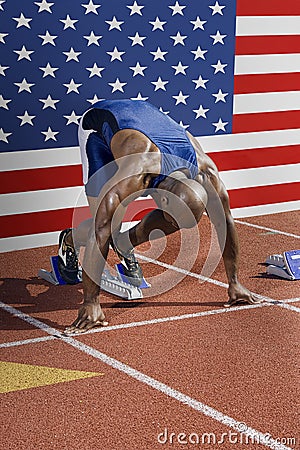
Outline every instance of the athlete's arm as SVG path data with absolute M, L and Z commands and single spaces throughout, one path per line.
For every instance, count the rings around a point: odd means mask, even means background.
M 135 133 L 120 133 L 119 138 L 114 140 L 112 147 L 115 159 L 118 165 L 118 169 L 116 173 L 102 189 L 98 198 L 98 206 L 93 227 L 86 245 L 83 263 L 83 273 L 82 277 L 84 296 L 84 302 L 75 321 L 65 332 L 70 333 L 77 333 L 84 332 L 98 324 L 105 324 L 105 317 L 101 309 L 99 296 L 101 279 L 108 253 L 110 244 L 114 231 L 118 231 L 127 206 L 132 201 L 140 196 L 148 186 L 151 180 L 151 172 L 159 172 L 157 153 L 149 151 L 143 139 L 136 139 Z
M 241 300 L 247 301 L 249 303 L 256 303 L 260 300 L 252 294 L 239 282 L 238 275 L 240 250 L 238 236 L 233 218 L 230 210 L 229 201 L 229 197 L 224 185 L 220 179 L 218 172 L 215 168 L 214 163 L 206 168 L 204 179 L 205 179 L 204 186 L 208 194 L 207 212 L 216 229 L 222 253 L 224 264 L 229 286 L 228 289 L 229 300 L 226 306 L 230 306 Z M 225 222 L 221 217 L 225 215 Z

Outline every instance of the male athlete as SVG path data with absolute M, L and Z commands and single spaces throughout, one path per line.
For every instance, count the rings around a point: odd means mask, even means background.
M 237 234 L 229 206 L 228 195 L 219 177 L 217 168 L 210 158 L 205 154 L 197 140 L 182 127 L 169 117 L 147 102 L 133 100 L 104 100 L 96 103 L 83 114 L 79 128 L 79 137 L 86 194 L 94 220 L 86 221 L 74 230 L 65 230 L 61 233 L 59 243 L 59 268 L 62 276 L 69 283 L 74 283 L 77 277 L 78 265 L 75 247 L 85 245 L 82 280 L 83 280 L 84 302 L 74 323 L 66 329 L 67 333 L 82 333 L 97 325 L 106 325 L 105 317 L 100 305 L 99 295 L 101 278 L 110 245 L 124 262 L 126 278 L 135 286 L 140 286 L 142 279 L 142 271 L 134 255 L 134 247 L 148 241 L 152 231 L 159 229 L 167 236 L 181 229 L 195 227 L 206 209 L 217 231 L 229 286 L 228 291 L 229 299 L 226 307 L 242 301 L 252 304 L 260 301 L 241 285 L 238 279 L 238 269 L 239 247 Z M 148 214 L 135 226 L 127 232 L 120 233 L 120 226 L 125 209 L 130 202 L 144 194 L 152 196 L 159 207 Z M 220 205 L 226 226 L 221 226 Z M 222 232 L 225 237 L 222 245 Z

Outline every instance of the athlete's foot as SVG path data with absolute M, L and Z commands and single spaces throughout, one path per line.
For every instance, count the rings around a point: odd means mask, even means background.
M 59 240 L 58 263 L 58 269 L 63 280 L 68 284 L 74 284 L 78 283 L 78 260 L 76 252 L 73 245 L 70 242 L 70 234 L 72 231 L 72 229 L 65 229 L 60 233 Z
M 132 249 L 126 252 L 121 251 L 116 245 L 115 241 L 114 243 L 111 243 L 113 249 L 121 260 L 123 267 L 124 275 L 128 282 L 134 286 L 139 287 L 142 283 L 143 279 L 143 275 L 142 270 L 134 254 L 134 250 Z

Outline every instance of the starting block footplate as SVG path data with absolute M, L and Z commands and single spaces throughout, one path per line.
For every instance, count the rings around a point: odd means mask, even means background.
M 111 274 L 108 268 L 104 269 L 101 280 L 101 289 L 112 294 L 127 300 L 133 300 L 143 298 L 142 289 L 150 287 L 150 284 L 144 279 L 139 287 L 134 286 L 126 281 L 123 270 L 122 264 L 115 264 L 116 275 Z M 64 285 L 68 284 L 62 278 L 58 269 L 58 256 L 50 256 L 51 272 L 44 269 L 40 269 L 37 276 L 54 285 Z M 82 282 L 81 271 L 78 272 L 78 283 Z

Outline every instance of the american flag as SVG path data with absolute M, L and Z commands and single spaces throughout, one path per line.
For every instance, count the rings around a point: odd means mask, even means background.
M 57 243 L 58 231 L 70 225 L 75 204 L 85 212 L 86 202 L 82 193 L 81 169 L 77 138 L 77 127 L 81 114 L 98 100 L 127 98 L 147 100 L 170 116 L 198 138 L 205 150 L 216 162 L 230 195 L 231 207 L 236 217 L 298 209 L 300 202 L 300 2 L 229 0 L 164 0 L 159 2 L 151 0 L 65 0 L 13 2 L 0 0 L 0 126 L 1 190 L 0 243 L 3 251 Z

